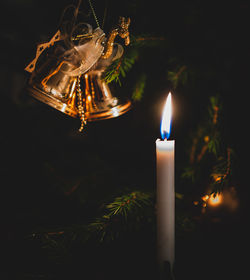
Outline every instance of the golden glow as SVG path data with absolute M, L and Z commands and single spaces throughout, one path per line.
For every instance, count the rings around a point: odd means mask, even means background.
M 223 174 L 213 174 L 213 176 L 212 174 L 213 178 L 216 182 L 220 182 L 223 178 Z
M 204 142 L 208 143 L 210 139 L 209 136 L 205 136 L 204 138 Z
M 222 202 L 223 198 L 222 194 L 218 194 L 218 192 L 214 197 L 213 193 L 212 195 L 205 195 L 202 197 L 201 198 L 203 202 L 202 205 L 204 208 L 208 205 L 207 204 L 210 206 L 216 206 L 220 204 Z
M 115 117 L 119 116 L 119 112 L 118 108 L 115 107 L 111 109 L 113 117 L 114 116 Z
M 211 206 L 216 206 L 222 202 L 222 194 L 218 194 L 218 192 L 215 196 L 211 195 L 208 201 L 208 204 Z
M 71 89 L 69 96 L 69 98 L 73 98 L 72 97 L 75 91 L 75 87 L 76 85 L 77 79 L 74 79 Z
M 207 201 L 209 199 L 209 195 L 206 195 L 202 197 L 203 202 L 204 201 Z
M 162 116 L 161 129 L 161 133 L 162 139 L 168 139 L 170 135 L 171 125 L 172 110 L 171 103 L 171 92 L 169 92 L 163 112 Z
M 108 88 L 106 83 L 104 82 L 102 82 L 102 86 L 103 92 L 106 98 L 110 98 L 111 96 L 109 88 Z
M 65 112 L 66 108 L 67 108 L 67 104 L 63 104 L 62 107 L 61 111 L 64 112 Z

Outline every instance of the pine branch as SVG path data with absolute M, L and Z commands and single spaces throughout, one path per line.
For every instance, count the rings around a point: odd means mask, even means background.
M 142 98 L 144 91 L 146 83 L 146 75 L 144 72 L 138 79 L 138 81 L 137 81 L 132 94 L 132 99 L 135 101 L 140 101 Z
M 151 204 L 150 195 L 142 192 L 136 191 L 132 192 L 132 193 L 115 198 L 115 200 L 107 205 L 106 208 L 110 211 L 108 214 L 109 216 L 118 215 L 122 215 L 126 217 L 127 217 L 127 212 L 134 211 L 138 210 L 138 206 L 140 208 L 144 206 L 145 205 L 149 205 Z
M 155 37 L 151 35 L 146 35 L 132 36 L 131 34 L 131 40 L 130 47 L 127 48 L 121 58 L 115 61 L 107 68 L 103 74 L 103 78 L 107 84 L 113 81 L 114 81 L 121 85 L 121 81 L 120 76 L 125 79 L 127 72 L 132 68 L 139 57 L 139 50 L 143 48 L 144 47 L 156 47 L 160 45 L 165 39 L 164 37 Z
M 106 83 L 109 83 L 113 81 L 118 82 L 120 86 L 121 84 L 120 75 L 124 78 L 125 78 L 128 71 L 132 68 L 136 61 L 138 57 L 138 50 L 135 49 L 131 49 L 119 59 L 113 62 L 105 71 L 102 76 Z
M 232 149 L 223 149 L 220 127 L 220 117 L 221 105 L 218 96 L 212 96 L 210 99 L 210 103 L 208 109 L 208 115 L 206 120 L 199 125 L 193 138 L 189 154 L 189 163 L 187 167 L 185 167 L 181 176 L 190 180 L 193 185 L 199 186 L 199 184 L 205 185 L 203 180 L 207 180 L 206 185 L 209 185 L 213 192 L 216 192 L 220 190 L 225 186 L 232 171 L 231 165 L 232 157 Z
M 185 167 L 181 175 L 182 178 L 186 178 L 191 180 L 192 183 L 194 183 L 196 178 L 196 171 L 193 165 Z
M 105 214 L 96 220 L 88 226 L 89 231 L 97 236 L 100 242 L 103 242 L 105 238 L 105 240 L 112 240 L 119 236 L 121 232 L 128 230 L 128 228 L 134 225 L 134 227 L 138 227 L 138 223 L 143 219 L 148 217 L 146 214 L 146 208 L 152 207 L 151 194 L 146 193 L 138 191 L 135 191 L 116 198 L 105 206 Z
M 221 139 L 218 124 L 218 115 L 220 107 L 218 97 L 211 96 L 210 99 L 210 104 L 208 110 L 208 119 L 204 122 L 199 125 L 193 137 L 192 145 L 190 150 L 189 161 L 190 164 L 194 164 L 196 162 L 200 162 L 203 158 L 207 151 L 212 154 L 216 157 L 219 155 L 219 151 Z
M 41 240 L 44 245 L 43 247 L 49 249 L 60 247 L 62 240 L 71 240 L 72 236 L 79 241 L 84 243 L 91 239 L 98 239 L 100 242 L 113 240 L 119 236 L 123 231 L 129 230 L 134 230 L 140 226 L 144 222 L 149 220 L 153 213 L 152 208 L 152 194 L 139 191 L 133 191 L 133 192 L 117 197 L 112 201 L 104 206 L 104 214 L 95 219 L 92 223 L 83 225 L 74 225 L 67 227 L 63 227 L 51 229 L 46 229 L 42 231 L 33 233 L 28 238 Z
M 212 193 L 216 193 L 221 191 L 227 183 L 229 178 L 232 171 L 232 157 L 233 151 L 231 148 L 227 148 L 227 150 L 226 157 L 221 156 L 219 157 L 217 162 L 214 166 L 211 173 L 212 183 L 211 182 L 212 188 Z
M 187 80 L 187 67 L 184 65 L 180 67 L 178 67 L 176 71 L 168 71 L 167 75 L 168 79 L 172 84 L 174 89 L 176 89 L 179 84 L 185 84 Z

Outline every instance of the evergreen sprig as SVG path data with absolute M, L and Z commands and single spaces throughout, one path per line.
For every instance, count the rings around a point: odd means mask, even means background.
M 220 126 L 220 117 L 221 105 L 218 96 L 211 96 L 208 111 L 208 116 L 205 121 L 200 124 L 197 129 L 192 138 L 192 143 L 189 152 L 189 158 L 188 165 L 183 169 L 182 178 L 186 178 L 190 180 L 193 185 L 197 185 L 198 187 L 208 185 L 211 192 L 215 194 L 223 189 L 227 185 L 232 169 L 232 154 L 233 152 L 231 148 L 223 149 L 222 140 L 222 136 Z M 207 181 L 204 185 L 204 177 L 207 176 Z M 200 181 L 202 178 L 203 182 Z
M 131 35 L 131 41 L 130 46 L 125 49 L 123 56 L 119 59 L 115 61 L 107 68 L 103 74 L 103 79 L 108 83 L 115 81 L 121 86 L 121 81 L 120 76 L 125 79 L 127 72 L 129 72 L 139 58 L 139 57 L 143 59 L 143 53 L 141 50 L 146 48 L 153 47 L 157 47 L 161 46 L 164 41 L 165 44 L 165 37 L 157 37 L 147 34 L 141 34 L 136 36 Z M 143 92 L 144 88 L 145 87 L 141 87 L 140 93 L 141 97 Z M 137 82 L 139 83 L 143 81 L 142 80 Z
M 168 71 L 167 76 L 167 78 L 171 83 L 174 89 L 176 89 L 179 84 L 183 84 L 184 85 L 187 81 L 188 75 L 187 68 L 184 64 L 183 66 L 178 67 L 173 71 Z
M 210 192 L 215 193 L 219 192 L 224 189 L 222 188 L 228 183 L 232 170 L 232 158 L 234 153 L 232 149 L 231 148 L 227 148 L 227 150 L 226 155 L 224 155 L 220 156 L 215 164 L 212 169 L 211 175 L 212 183 L 211 181 L 212 191 Z
M 145 73 L 142 73 L 138 79 L 135 85 L 132 95 L 132 99 L 135 101 L 140 101 L 142 98 L 146 84 L 146 79 L 147 77 Z
M 105 71 L 102 76 L 106 83 L 110 83 L 113 81 L 117 82 L 121 87 L 121 85 L 120 75 L 124 78 L 125 78 L 128 71 L 132 68 L 136 61 L 138 57 L 138 50 L 136 49 L 129 49 L 131 50 L 125 53 L 121 58 L 114 61 Z
M 88 226 L 88 229 L 91 233 L 96 235 L 101 243 L 104 239 L 109 240 L 113 240 L 123 232 L 128 230 L 130 227 L 134 228 L 138 227 L 138 223 L 146 217 L 148 220 L 146 208 L 150 208 L 152 205 L 152 194 L 139 191 L 132 191 L 134 192 L 117 197 L 111 202 L 105 205 L 104 210 L 105 213 L 100 217 L 98 218 Z
M 151 203 L 151 199 L 150 201 L 151 196 L 150 194 L 138 191 L 133 191 L 132 193 L 126 194 L 122 196 L 118 197 L 112 202 L 106 205 L 106 209 L 109 210 L 108 216 L 118 215 L 121 215 L 127 218 L 128 213 L 136 211 L 144 206 L 152 204 Z

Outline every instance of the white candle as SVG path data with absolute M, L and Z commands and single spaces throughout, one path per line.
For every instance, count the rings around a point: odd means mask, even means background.
M 172 270 L 174 262 L 175 254 L 175 199 L 174 176 L 174 161 L 175 141 L 166 140 L 170 137 L 171 121 L 171 93 L 169 93 L 164 109 L 162 118 L 161 131 L 162 140 L 158 139 L 156 141 L 157 178 L 157 199 L 156 203 L 157 209 L 157 251 L 159 268 L 162 275 L 166 269 L 169 262 L 170 274 Z

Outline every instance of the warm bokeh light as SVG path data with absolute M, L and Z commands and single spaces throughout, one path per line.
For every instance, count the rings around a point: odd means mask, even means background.
M 205 203 L 209 198 L 209 195 L 206 195 L 202 197 L 202 199 Z
M 171 99 L 171 92 L 169 92 L 163 112 L 162 116 L 161 127 L 161 136 L 163 140 L 166 139 L 168 139 L 170 135 L 171 127 L 172 110 Z
M 203 201 L 203 202 L 202 206 L 205 207 L 208 205 L 211 206 L 216 206 L 222 203 L 223 198 L 222 194 L 217 193 L 214 197 L 213 193 L 212 195 L 205 195 L 201 198 Z
M 213 195 L 210 196 L 208 200 L 208 204 L 211 206 L 215 206 L 219 205 L 222 201 L 223 197 L 222 198 L 222 194 L 217 193 L 215 196 Z

